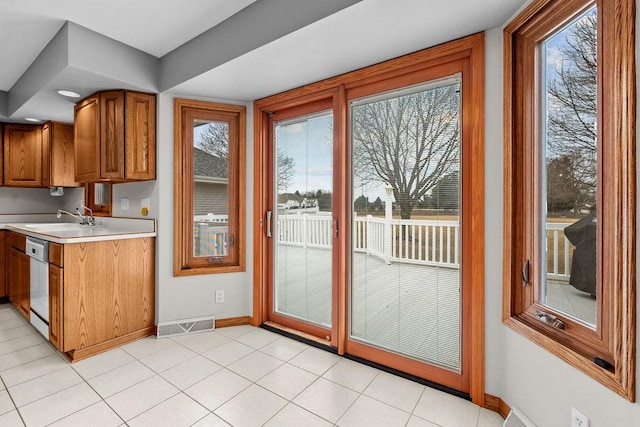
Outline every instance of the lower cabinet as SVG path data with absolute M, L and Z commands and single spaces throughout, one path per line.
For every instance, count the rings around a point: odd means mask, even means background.
M 63 269 L 60 267 L 50 263 L 49 268 L 49 340 L 56 348 L 61 349 L 63 348 L 62 341 L 62 320 L 63 312 L 62 308 L 63 290 Z
M 50 244 L 49 284 L 50 288 L 50 341 L 73 362 L 144 336 L 154 334 L 155 306 L 155 238 L 139 238 L 58 245 Z M 61 256 L 55 255 L 58 250 Z
M 7 272 L 6 265 L 7 260 L 6 251 L 6 233 L 4 230 L 0 230 L 0 298 L 4 298 L 8 295 L 8 291 L 6 288 L 6 276 Z
M 10 232 L 8 238 L 9 243 L 7 247 L 8 252 L 7 269 L 8 294 L 10 301 L 23 316 L 28 320 L 30 315 L 30 257 L 24 252 L 25 244 L 25 236 L 18 233 Z

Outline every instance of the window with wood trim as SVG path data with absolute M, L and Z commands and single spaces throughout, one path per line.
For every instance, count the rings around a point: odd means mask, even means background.
M 108 217 L 112 215 L 112 184 L 108 183 L 87 183 L 85 186 L 85 200 L 84 205 L 91 209 L 94 216 L 103 216 Z
M 246 108 L 242 106 L 180 99 L 174 99 L 174 186 L 174 276 L 244 271 L 245 265 L 244 256 L 245 150 Z
M 536 0 L 505 28 L 505 100 L 504 321 L 509 326 L 631 401 L 635 401 L 635 201 L 635 89 L 634 38 L 635 0 Z

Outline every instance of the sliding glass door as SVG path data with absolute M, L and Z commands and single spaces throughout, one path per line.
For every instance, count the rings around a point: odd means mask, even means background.
M 273 211 L 269 214 L 272 230 L 273 259 L 273 280 L 270 287 L 272 310 L 271 317 L 275 322 L 325 338 L 331 335 L 333 311 L 333 170 L 333 117 L 331 111 L 300 112 L 295 110 L 286 114 L 280 114 L 272 120 L 273 186 Z
M 482 35 L 477 35 L 260 100 L 255 103 L 256 127 L 256 221 L 255 268 L 254 319 L 327 345 L 331 350 L 395 369 L 468 394 L 477 404 L 483 404 L 484 287 L 484 119 Z
M 353 100 L 350 107 L 351 119 L 353 236 L 351 254 L 350 323 L 349 334 L 350 340 L 387 352 L 424 362 L 457 372 L 461 371 L 461 245 L 460 222 L 461 204 L 460 182 L 461 160 L 460 97 L 461 81 L 457 75 L 422 85 Z

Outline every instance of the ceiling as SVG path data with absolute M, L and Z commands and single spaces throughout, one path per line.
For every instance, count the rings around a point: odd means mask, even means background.
M 500 26 L 528 0 L 322 0 L 145 0 L 0 0 L 0 120 L 22 123 L 25 117 L 73 122 L 73 101 L 56 94 L 56 89 L 69 89 L 86 96 L 98 90 L 119 88 L 242 101 L 250 101 L 480 31 Z

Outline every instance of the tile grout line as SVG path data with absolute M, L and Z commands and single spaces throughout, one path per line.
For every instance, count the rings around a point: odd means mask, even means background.
M 4 380 L 0 374 L 0 382 L 1 380 L 4 387 L 4 388 L 14 407 L 14 409 L 20 418 L 23 424 L 23 425 L 27 426 L 23 418 L 21 413 L 18 408 L 10 392 Z

